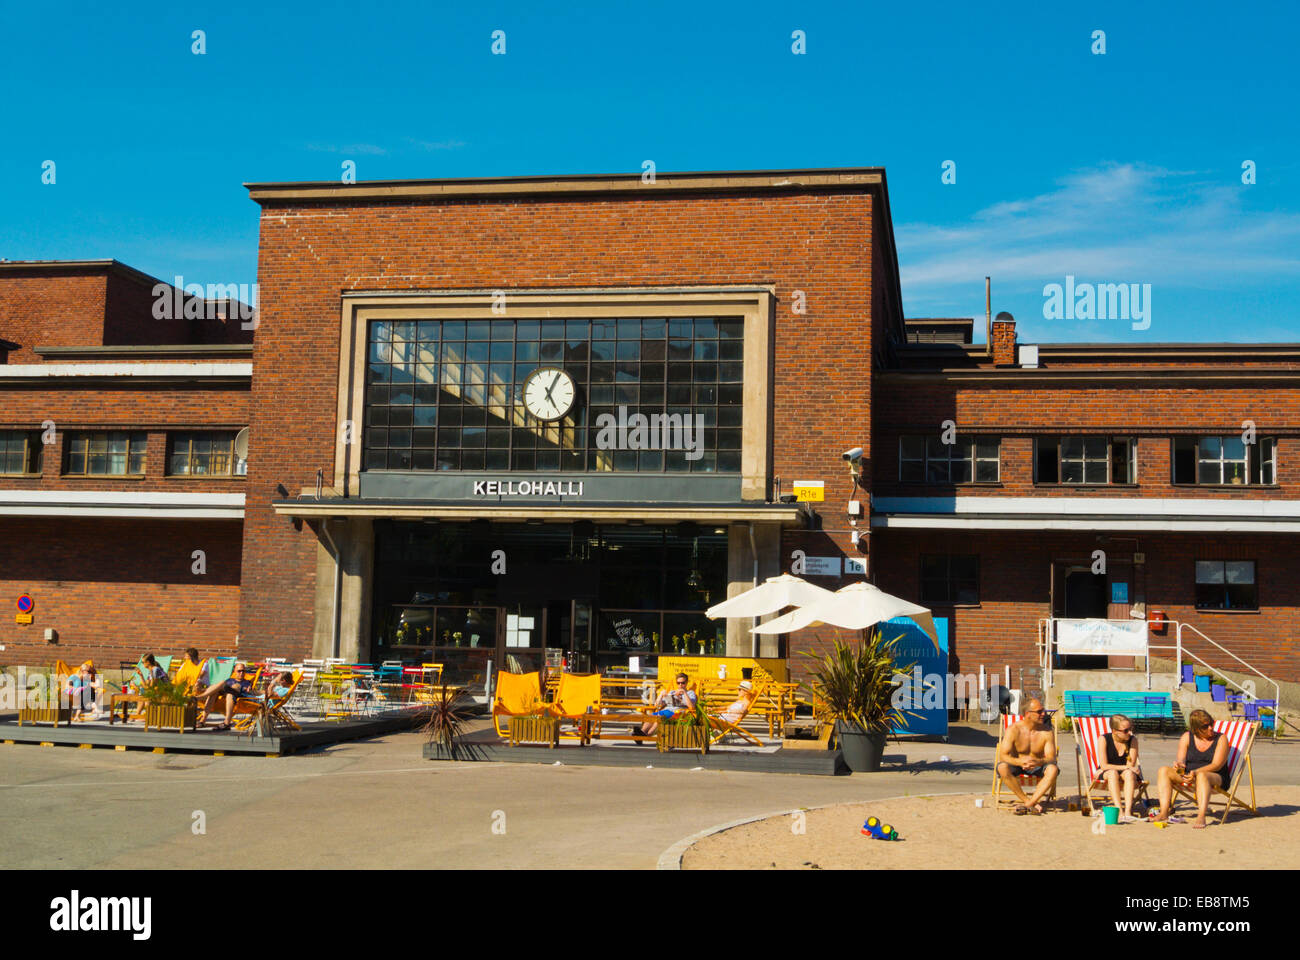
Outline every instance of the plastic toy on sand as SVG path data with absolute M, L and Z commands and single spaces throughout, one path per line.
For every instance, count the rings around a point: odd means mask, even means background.
M 887 840 L 900 840 L 897 830 L 888 824 L 883 824 L 878 818 L 871 816 L 864 822 L 861 833 L 874 839 Z

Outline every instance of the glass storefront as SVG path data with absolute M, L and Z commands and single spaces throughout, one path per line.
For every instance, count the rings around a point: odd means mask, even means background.
M 450 682 L 480 682 L 488 660 L 507 669 L 537 670 L 549 652 L 552 664 L 562 656 L 575 671 L 626 667 L 630 656 L 640 657 L 643 665 L 653 667 L 659 654 L 722 655 L 725 651 L 726 620 L 710 621 L 702 611 L 726 597 L 727 529 L 688 523 L 673 525 L 590 524 L 376 521 L 372 658 L 444 662 Z

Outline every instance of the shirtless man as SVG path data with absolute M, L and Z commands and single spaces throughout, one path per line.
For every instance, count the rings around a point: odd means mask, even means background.
M 1059 775 L 1055 731 L 1046 718 L 1046 713 L 1040 700 L 1032 698 L 1020 720 L 1007 728 L 999 746 L 999 760 L 996 770 L 1004 786 L 1013 792 L 1020 802 L 1015 809 L 1017 816 L 1029 813 L 1036 815 L 1042 814 L 1044 809 L 1042 800 L 1051 790 Z M 1032 797 L 1027 797 L 1019 782 L 1020 775 L 1039 777 L 1039 784 Z

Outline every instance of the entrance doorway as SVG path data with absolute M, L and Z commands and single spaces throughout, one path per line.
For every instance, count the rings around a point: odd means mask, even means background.
M 1069 566 L 1064 570 L 1063 609 L 1056 615 L 1072 619 L 1107 619 L 1109 610 L 1109 592 L 1108 579 L 1105 574 L 1094 574 L 1089 566 Z M 1074 655 L 1061 656 L 1059 666 L 1069 669 L 1106 669 L 1109 664 L 1108 656 Z

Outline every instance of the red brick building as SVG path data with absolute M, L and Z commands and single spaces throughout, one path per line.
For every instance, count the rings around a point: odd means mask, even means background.
M 1279 679 L 1300 679 L 1294 631 L 1300 466 L 1300 345 L 1018 345 L 1012 321 L 990 324 L 992 349 L 971 344 L 971 320 L 904 321 L 884 170 L 868 169 L 628 176 L 249 185 L 261 209 L 259 320 L 249 378 L 247 341 L 222 345 L 211 331 L 133 326 L 142 305 L 81 268 L 0 267 L 0 311 L 12 365 L 50 364 L 53 344 L 120 352 L 164 339 L 214 367 L 243 362 L 243 379 L 176 379 L 151 389 L 102 377 L 91 390 L 13 387 L 0 366 L 4 430 L 34 430 L 62 396 L 81 417 L 69 427 L 144 427 L 148 460 L 142 479 L 100 480 L 96 489 L 243 495 L 241 521 L 211 519 L 215 548 L 204 587 L 187 577 L 189 549 L 158 553 L 158 544 L 196 538 L 201 518 L 131 517 L 118 535 L 107 518 L 1 518 L 14 531 L 58 529 L 59 547 L 48 554 L 0 545 L 0 582 L 12 592 L 34 582 L 57 594 L 54 557 L 75 552 L 86 537 L 121 541 L 148 522 L 148 550 L 107 566 L 160 602 L 159 632 L 179 629 L 204 647 L 239 641 L 242 654 L 438 659 L 460 676 L 480 675 L 487 662 L 534 666 L 551 649 L 580 669 L 626 665 L 629 656 L 790 655 L 781 642 L 703 617 L 705 607 L 795 565 L 828 588 L 852 581 L 860 568 L 883 589 L 930 605 L 947 623 L 954 669 L 1033 667 L 1041 620 L 1062 616 L 1137 620 L 1163 610 Z M 247 475 L 198 480 L 167 475 L 172 432 L 227 431 L 250 425 Z M 101 644 L 129 620 L 131 590 L 95 582 L 71 592 L 66 632 Z M 63 453 L 47 453 L 40 477 L 0 477 L 1 491 L 86 489 L 55 468 Z M 103 313 L 94 330 L 43 333 L 59 308 L 48 297 Z M 821 627 L 797 635 L 793 650 L 818 649 L 832 634 Z M 824 484 L 821 503 L 782 502 L 807 484 Z M 863 447 L 858 489 L 841 453 Z M 846 503 L 857 498 L 865 512 L 851 524 Z M 173 359 L 157 347 L 140 365 Z
M 116 261 L 60 262 L 0 262 L 0 594 L 7 612 L 0 620 L 0 663 L 39 665 L 91 656 L 111 667 L 150 648 L 168 652 L 192 644 L 213 652 L 233 651 L 238 629 L 244 476 L 229 455 L 236 433 L 248 424 L 252 330 L 211 308 L 184 310 L 195 299 Z M 15 600 L 24 593 L 35 601 L 30 623 L 16 623 Z M 182 310 L 155 309 L 162 289 Z

